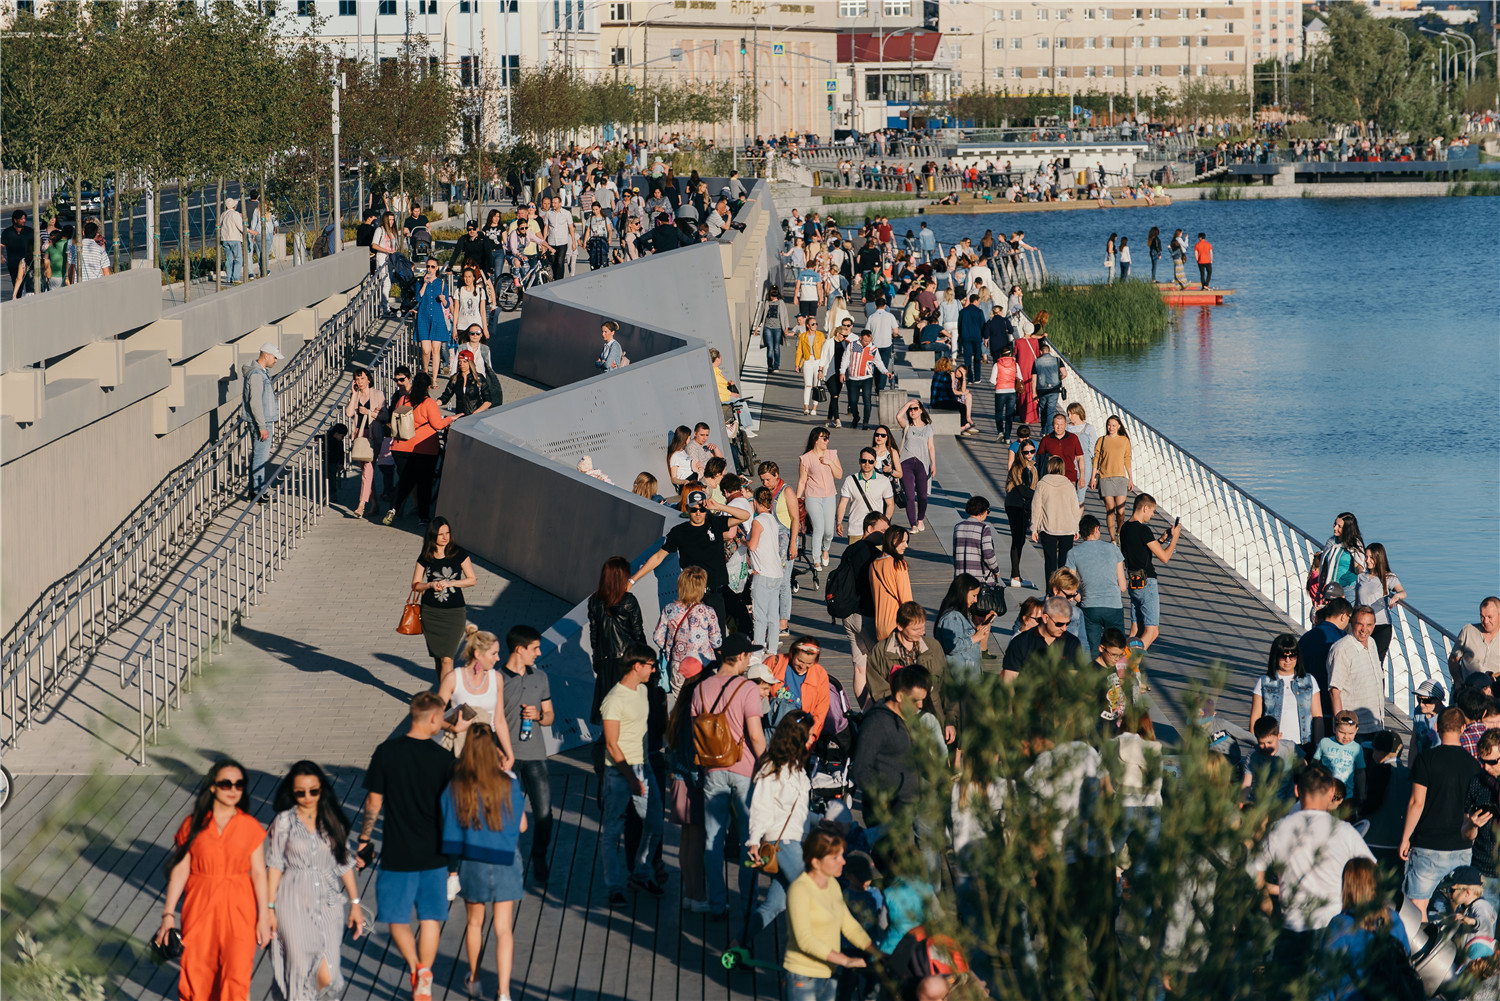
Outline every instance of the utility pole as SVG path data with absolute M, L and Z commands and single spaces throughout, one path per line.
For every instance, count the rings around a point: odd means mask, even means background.
M 332 213 L 333 229 L 329 244 L 329 254 L 338 253 L 341 249 L 342 225 L 341 198 L 341 166 L 339 150 L 339 142 L 341 129 L 340 118 L 340 91 L 345 82 L 343 74 L 339 74 L 333 81 L 331 116 L 333 158 Z
M 760 94 L 758 86 L 758 65 L 759 57 L 758 34 L 758 21 L 752 20 L 752 46 L 751 50 L 752 68 L 752 91 L 755 96 L 755 101 L 753 111 L 753 131 L 756 137 L 759 138 L 759 102 Z

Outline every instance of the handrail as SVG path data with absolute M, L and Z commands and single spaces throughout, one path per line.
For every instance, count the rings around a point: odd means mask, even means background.
M 328 503 L 324 432 L 330 421 L 344 414 L 342 402 L 331 405 L 303 442 L 281 465 L 226 531 L 218 543 L 186 570 L 119 662 L 121 690 L 136 684 L 138 697 L 138 763 L 144 763 L 146 743 L 168 724 L 172 708 L 181 709 L 181 696 L 217 649 L 232 641 L 234 623 L 271 583 L 290 549 L 307 533 Z M 393 378 L 396 366 L 412 364 L 410 328 L 405 323 L 387 339 L 368 367 L 379 384 L 382 376 Z
M 248 473 L 249 445 L 243 416 L 237 413 L 225 430 L 161 483 L 76 571 L 48 587 L 10 632 L 0 657 L 0 743 L 12 743 L 22 725 L 30 727 L 35 709 L 95 653 L 111 633 L 140 609 L 184 552 L 197 543 L 212 521 L 240 495 Z M 283 405 L 283 419 L 277 423 L 280 437 L 309 416 L 328 387 L 330 374 L 342 374 L 348 353 L 373 323 L 380 290 L 368 277 L 346 306 L 320 326 L 319 334 L 299 351 L 274 381 Z
M 1182 519 L 1182 526 L 1249 588 L 1285 618 L 1288 624 L 1304 630 L 1312 627 L 1314 606 L 1304 587 L 1314 554 L 1322 551 L 1323 544 L 1086 381 L 1070 363 L 1064 382 L 1070 399 L 1082 404 L 1089 420 L 1102 435 L 1109 415 L 1119 417 L 1131 442 L 1135 483 L 1155 496 L 1161 507 Z M 1457 637 L 1404 600 L 1389 612 L 1393 635 L 1386 662 L 1386 697 L 1408 714 L 1413 710 L 1415 689 L 1424 680 L 1441 681 L 1449 691 L 1453 690 L 1446 660 Z

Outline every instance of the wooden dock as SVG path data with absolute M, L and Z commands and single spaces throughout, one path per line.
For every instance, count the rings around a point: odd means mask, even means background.
M 166 846 L 208 761 L 224 753 L 239 758 L 249 771 L 251 808 L 262 823 L 271 820 L 269 801 L 288 764 L 303 756 L 323 763 L 350 818 L 360 810 L 363 772 L 373 746 L 404 727 L 405 698 L 434 681 L 421 640 L 392 632 L 420 540 L 411 532 L 383 528 L 332 514 L 306 539 L 240 629 L 226 655 L 197 682 L 145 766 L 134 766 L 104 735 L 102 703 L 64 701 L 6 757 L 18 780 L 11 804 L 0 817 L 6 933 L 32 928 L 56 957 L 75 952 L 108 976 L 114 998 L 175 998 L 176 968 L 154 966 L 147 944 L 160 919 Z M 514 999 L 767 999 L 783 997 L 777 978 L 763 971 L 724 971 L 718 961 L 733 929 L 681 910 L 677 829 L 668 823 L 663 856 L 671 874 L 664 899 L 633 896 L 626 910 L 610 911 L 602 884 L 597 782 L 585 754 L 552 759 L 555 832 L 546 892 L 529 884 L 515 915 Z M 1288 625 L 1240 585 L 1219 562 L 1187 539 L 1162 575 L 1162 635 L 1148 663 L 1164 735 L 1183 726 L 1182 699 L 1216 661 L 1228 669 L 1230 681 L 1219 695 L 1220 717 L 1246 726 L 1251 690 L 1271 638 Z M 982 493 L 1000 508 L 1006 447 L 993 442 L 990 394 L 978 393 L 980 437 L 940 439 L 929 531 L 915 536 L 909 554 L 914 595 L 933 611 L 951 580 L 950 533 L 968 496 Z M 545 627 L 562 613 L 564 604 L 482 564 L 469 618 L 499 635 L 518 621 Z M 757 453 L 793 470 L 812 420 L 801 413 L 801 379 L 787 366 L 767 379 Z M 384 928 L 356 942 L 345 939 L 340 957 L 349 999 L 409 998 L 405 969 Z M 810 581 L 794 598 L 792 632 L 816 635 L 824 645 L 823 665 L 847 686 L 853 682 L 847 644 Z M 436 973 L 438 999 L 464 998 L 463 907 L 457 902 L 443 928 Z M 871 434 L 846 428 L 831 433 L 847 470 Z M 77 688 L 119 691 L 115 663 L 95 663 Z M 252 997 L 274 997 L 268 952 L 257 955 Z M 779 957 L 784 933 L 778 924 L 757 944 L 760 956 Z M 1000 651 L 1022 598 L 1036 591 L 1010 590 L 1011 611 L 993 642 Z M 494 997 L 493 948 L 486 928 L 483 996 Z M 1042 571 L 1039 549 L 1027 545 L 1022 574 L 1037 581 Z M 902 365 L 902 382 L 925 397 L 928 378 Z M 991 519 L 1003 563 L 1009 536 L 1001 513 Z M 364 873 L 359 891 L 373 905 L 373 876 Z M 746 366 L 749 379 L 764 362 L 756 348 Z

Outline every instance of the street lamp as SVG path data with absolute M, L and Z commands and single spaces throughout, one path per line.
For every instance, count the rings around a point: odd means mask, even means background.
M 1138 21 L 1125 29 L 1123 40 L 1126 44 L 1126 53 L 1122 55 L 1122 70 L 1125 76 L 1124 89 L 1125 94 L 1132 97 L 1132 114 L 1137 123 L 1139 119 L 1138 106 L 1138 98 L 1139 84 L 1136 85 L 1134 96 L 1131 94 L 1130 83 L 1130 71 L 1128 53 L 1131 47 L 1129 44 L 1131 32 L 1146 27 L 1143 22 Z M 1139 67 L 1139 54 L 1137 51 L 1136 60 L 1136 66 Z

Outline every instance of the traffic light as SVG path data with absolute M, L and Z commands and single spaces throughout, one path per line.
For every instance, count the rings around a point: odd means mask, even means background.
M 747 55 L 747 50 L 746 39 L 741 36 L 739 43 L 739 51 L 741 55 Z
M 831 92 L 827 96 L 827 110 L 832 111 L 834 108 L 834 96 Z

